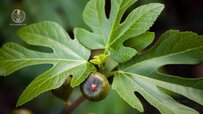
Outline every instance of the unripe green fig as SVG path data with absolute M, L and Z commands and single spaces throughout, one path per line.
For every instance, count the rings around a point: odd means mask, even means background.
M 108 94 L 110 86 L 108 81 L 106 77 L 102 74 L 98 72 L 93 72 L 95 73 L 91 73 L 87 79 L 81 84 L 80 88 L 83 95 L 85 97 L 89 100 L 92 101 L 99 101 L 105 98 Z

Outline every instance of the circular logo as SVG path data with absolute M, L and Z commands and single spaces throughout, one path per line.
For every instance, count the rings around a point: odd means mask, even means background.
M 16 23 L 22 23 L 25 19 L 25 12 L 19 9 L 15 9 L 12 13 L 11 18 L 12 16 L 12 20 Z

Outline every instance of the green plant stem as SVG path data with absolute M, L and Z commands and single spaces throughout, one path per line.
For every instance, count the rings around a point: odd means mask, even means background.
M 76 108 L 84 101 L 85 101 L 85 100 L 84 96 L 81 96 L 79 97 L 69 105 L 64 107 L 64 108 L 61 113 L 62 114 L 69 114 Z

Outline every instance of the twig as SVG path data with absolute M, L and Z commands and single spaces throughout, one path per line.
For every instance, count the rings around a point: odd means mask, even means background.
M 81 96 L 79 97 L 69 105 L 64 107 L 64 108 L 61 113 L 62 114 L 69 114 L 82 103 L 85 99 L 83 96 Z

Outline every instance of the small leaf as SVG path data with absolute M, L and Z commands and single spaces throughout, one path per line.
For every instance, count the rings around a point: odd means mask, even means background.
M 89 58 L 90 54 L 90 50 L 83 47 L 76 39 L 72 40 L 66 32 L 57 24 L 53 22 L 46 21 L 42 22 L 24 27 L 18 31 L 18 35 L 20 36 L 22 40 L 31 45 L 41 46 L 51 48 L 53 52 L 49 53 L 31 50 L 14 43 L 10 43 L 4 44 L 0 51 L 0 71 L 2 71 L 1 75 L 2 74 L 6 76 L 22 68 L 33 65 L 44 64 L 53 64 L 52 68 L 42 74 L 32 81 L 28 87 L 24 91 L 20 97 L 18 101 L 17 106 L 19 106 L 29 101 L 35 97 L 42 93 L 50 90 L 55 89 L 61 86 L 67 78 L 68 76 L 73 75 L 71 83 L 72 88 L 73 87 L 77 86 L 86 79 L 91 72 L 96 71 L 93 65 L 87 62 Z
M 109 55 L 115 60 L 120 63 L 124 62 L 128 60 L 134 56 L 137 52 L 134 48 L 124 47 L 123 42 L 131 38 L 133 38 L 142 34 L 146 32 L 153 24 L 156 19 L 163 9 L 165 5 L 157 3 L 153 3 L 146 5 L 141 6 L 133 10 L 128 16 L 125 20 L 124 22 L 120 23 L 122 17 L 124 13 L 131 5 L 137 1 L 138 0 L 111 0 L 111 9 L 109 19 L 106 18 L 105 9 L 105 0 L 90 0 L 87 5 L 84 11 L 83 16 L 85 23 L 91 28 L 93 32 L 90 32 L 84 29 L 78 28 L 75 29 L 76 36 L 78 37 L 79 41 L 87 47 L 91 49 L 105 49 L 105 54 Z
M 159 88 L 163 88 L 176 93 L 184 96 L 202 105 L 203 107 L 203 98 L 202 100 L 203 92 L 203 78 L 193 79 L 183 78 L 170 75 L 166 74 L 162 72 L 159 72 L 159 68 L 165 65 L 174 64 L 195 64 L 200 63 L 203 59 L 203 37 L 191 32 L 181 32 L 172 30 L 163 34 L 160 38 L 156 45 L 141 55 L 138 55 L 128 62 L 120 65 L 119 72 L 115 75 L 113 83 L 113 89 L 115 89 L 121 97 L 133 107 L 140 109 L 140 106 L 134 102 L 129 102 L 136 96 L 133 96 L 135 91 L 140 93 L 147 101 L 155 107 L 158 108 L 161 113 L 166 114 L 181 114 L 185 113 L 192 114 L 198 114 L 198 112 L 193 109 L 178 103 L 169 95 L 165 93 Z M 118 88 L 123 88 L 123 92 L 121 89 Z
M 101 54 L 93 57 L 95 59 L 90 60 L 90 62 L 96 65 L 102 65 L 108 56 L 109 55 Z

